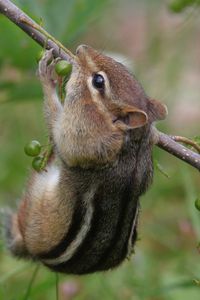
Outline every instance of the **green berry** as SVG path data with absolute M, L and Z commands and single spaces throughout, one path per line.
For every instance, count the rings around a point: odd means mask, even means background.
M 41 145 L 37 140 L 33 140 L 31 141 L 25 145 L 24 149 L 25 153 L 29 156 L 34 157 L 39 155 L 41 151 Z
M 55 70 L 58 75 L 61 76 L 69 76 L 71 73 L 72 69 L 72 65 L 68 63 L 68 62 L 64 60 L 60 60 L 55 66 Z
M 42 168 L 43 161 L 43 157 L 42 156 L 38 156 L 34 158 L 32 162 L 32 165 L 33 169 L 39 172 Z
M 36 56 L 36 60 L 39 64 L 39 62 L 42 58 L 45 52 L 45 50 L 42 50 L 38 52 Z
M 200 211 L 200 198 L 197 198 L 195 201 L 195 205 L 196 209 Z

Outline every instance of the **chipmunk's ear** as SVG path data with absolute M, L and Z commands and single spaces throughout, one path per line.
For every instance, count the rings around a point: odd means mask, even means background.
M 149 99 L 149 115 L 150 121 L 162 120 L 165 119 L 168 113 L 168 111 L 167 106 L 163 104 L 157 100 L 153 99 Z
M 114 122 L 117 126 L 118 127 L 123 130 L 133 129 L 137 128 L 142 127 L 148 122 L 148 117 L 146 113 L 144 111 L 137 108 L 133 106 L 126 105 L 122 107 L 120 107 L 120 111 L 116 114 L 116 118 L 114 121 Z

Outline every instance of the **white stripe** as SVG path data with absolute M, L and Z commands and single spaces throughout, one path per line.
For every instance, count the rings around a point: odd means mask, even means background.
M 91 222 L 94 210 L 92 201 L 96 188 L 94 190 L 93 186 L 90 191 L 86 192 L 83 198 L 83 200 L 87 208 L 84 218 L 84 221 L 79 232 L 76 237 L 66 249 L 59 257 L 51 259 L 47 259 L 41 260 L 45 263 L 49 265 L 55 265 L 68 261 L 73 255 L 77 249 L 81 244 L 85 238 L 91 226 Z

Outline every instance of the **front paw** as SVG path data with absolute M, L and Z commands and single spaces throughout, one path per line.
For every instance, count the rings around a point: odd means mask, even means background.
M 38 71 L 39 77 L 43 85 L 53 87 L 51 88 L 55 88 L 57 80 L 56 81 L 55 70 L 55 65 L 57 61 L 57 59 L 54 59 L 53 54 L 53 49 L 52 49 L 45 51 L 45 52 L 42 58 L 39 62 L 39 66 Z

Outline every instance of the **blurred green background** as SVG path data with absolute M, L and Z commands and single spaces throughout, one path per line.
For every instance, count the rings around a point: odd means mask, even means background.
M 2 237 L 0 243 L 0 300 L 56 300 L 56 281 L 58 286 L 60 300 L 97 300 L 101 299 L 110 300 L 200 300 L 200 286 L 197 282 L 200 278 L 200 260 L 198 246 L 200 239 L 200 213 L 194 207 L 195 198 L 200 197 L 200 181 L 199 174 L 196 170 L 161 150 L 155 148 L 154 157 L 162 166 L 169 177 L 165 176 L 155 168 L 154 183 L 145 196 L 141 198 L 141 211 L 139 229 L 140 238 L 135 248 L 136 254 L 117 269 L 106 273 L 84 276 L 58 276 L 41 266 L 37 270 L 34 264 L 16 260 L 7 253 Z M 37 21 L 41 20 L 46 29 L 69 48 L 73 50 L 81 43 L 85 43 L 109 53 L 122 54 L 124 63 L 131 63 L 134 73 L 146 90 L 147 94 L 167 104 L 169 111 L 168 119 L 157 125 L 163 132 L 191 137 L 200 135 L 200 38 L 200 23 L 198 1 L 180 0 L 171 1 L 141 0 L 126 0 L 122 1 L 106 0 L 29 0 L 17 0 L 16 3 Z M 3 16 L 0 16 L 0 160 L 0 207 L 16 207 L 25 184 L 32 161 L 24 154 L 23 148 L 26 142 L 32 139 L 37 139 L 45 143 L 47 135 L 42 113 L 42 94 L 41 87 L 36 75 L 37 64 L 36 57 L 40 47 Z

